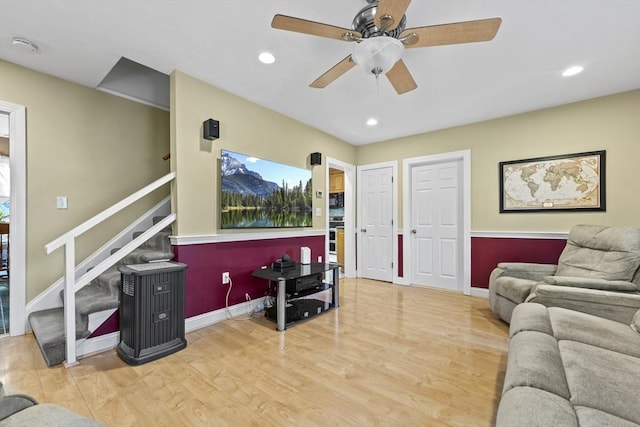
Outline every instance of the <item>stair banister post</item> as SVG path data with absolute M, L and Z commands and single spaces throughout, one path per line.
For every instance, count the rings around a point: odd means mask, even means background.
M 78 364 L 76 356 L 76 334 L 75 315 L 76 311 L 75 302 L 75 237 L 70 237 L 65 244 L 65 279 L 64 302 L 65 343 L 66 351 L 66 358 L 65 367 L 71 367 Z

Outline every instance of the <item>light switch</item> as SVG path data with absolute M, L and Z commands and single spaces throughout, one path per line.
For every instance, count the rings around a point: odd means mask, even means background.
M 56 205 L 57 203 L 57 209 L 67 209 L 67 197 L 65 196 L 57 196 Z
M 316 207 L 316 216 L 320 217 L 322 215 L 321 210 L 322 209 L 318 207 L 317 209 Z

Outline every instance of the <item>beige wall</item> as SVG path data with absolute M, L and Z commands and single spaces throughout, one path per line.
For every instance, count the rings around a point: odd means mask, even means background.
M 173 190 L 174 204 L 178 211 L 177 230 L 173 230 L 180 236 L 218 234 L 219 222 L 218 189 L 220 150 L 226 149 L 302 168 L 312 168 L 308 165 L 310 153 L 318 151 L 323 153 L 323 165 L 313 167 L 313 190 L 325 189 L 325 160 L 327 155 L 347 163 L 354 164 L 356 151 L 355 147 L 320 131 L 205 83 L 177 70 L 171 76 L 171 159 L 172 169 L 177 172 L 178 178 Z M 212 141 L 202 139 L 202 122 L 210 117 L 220 121 L 220 139 Z M 325 228 L 325 199 L 314 198 L 314 209 L 321 206 L 323 215 L 319 217 L 314 216 L 314 227 Z
M 9 156 L 9 139 L 4 137 L 0 137 L 0 155 Z
M 564 232 L 577 223 L 612 225 L 640 225 L 640 178 L 637 171 L 640 154 L 640 90 L 624 93 L 479 123 L 358 147 L 357 164 L 362 165 L 397 159 L 399 166 L 399 177 L 402 177 L 402 159 L 467 149 L 471 149 L 472 201 L 472 231 L 517 231 Z M 607 211 L 574 213 L 499 213 L 498 163 L 504 161 L 600 150 L 607 150 L 606 168 Z M 399 219 L 402 224 L 402 182 L 399 178 Z
M 27 300 L 31 300 L 63 274 L 63 249 L 49 255 L 45 254 L 44 245 L 140 188 L 169 172 L 169 163 L 160 158 L 169 151 L 169 113 L 5 62 L 0 61 L 0 100 L 26 106 L 27 126 Z M 120 217 L 112 219 L 84 235 L 77 243 L 78 261 L 83 259 L 168 194 L 168 185 L 122 213 Z M 68 196 L 68 210 L 56 210 L 56 196 Z

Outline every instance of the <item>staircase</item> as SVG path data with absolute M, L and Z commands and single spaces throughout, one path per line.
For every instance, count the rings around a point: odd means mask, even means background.
M 171 233 L 170 229 L 166 228 L 153 236 L 114 265 L 98 276 L 85 286 L 76 292 L 76 308 L 75 312 L 76 340 L 82 340 L 88 338 L 96 326 L 90 325 L 89 316 L 95 313 L 104 313 L 106 318 L 119 307 L 121 276 L 118 268 L 123 265 L 136 264 L 171 260 L 174 256 L 169 238 Z M 64 307 L 57 307 L 33 312 L 28 317 L 34 335 L 46 362 L 49 367 L 60 364 L 66 359 L 65 340 Z M 152 223 L 157 224 L 164 217 L 155 217 Z M 140 231 L 133 234 L 133 239 L 142 234 Z M 64 302 L 64 289 L 59 295 Z M 120 249 L 114 249 L 112 253 L 116 252 Z

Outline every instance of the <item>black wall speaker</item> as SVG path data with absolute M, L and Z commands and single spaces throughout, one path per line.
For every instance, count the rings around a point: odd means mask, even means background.
M 313 166 L 322 164 L 321 162 L 322 156 L 320 152 L 315 152 L 310 154 L 310 164 Z
M 213 119 L 209 119 L 203 122 L 203 138 L 209 140 L 214 140 L 219 138 L 219 122 Z

